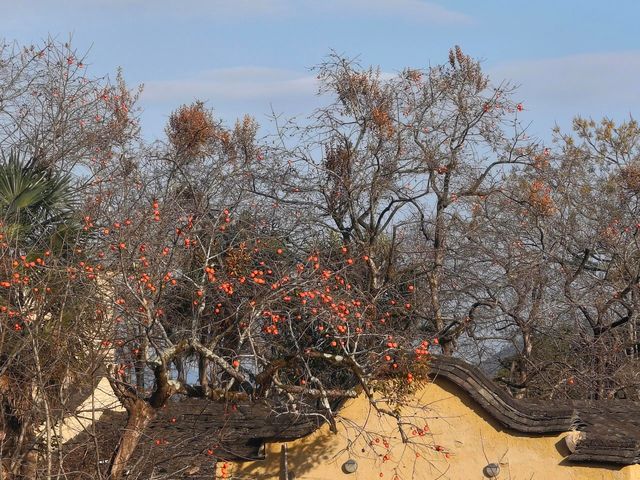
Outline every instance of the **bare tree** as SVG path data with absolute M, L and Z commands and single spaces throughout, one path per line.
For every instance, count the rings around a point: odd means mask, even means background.
M 332 95 L 335 101 L 314 113 L 307 128 L 285 123 L 266 161 L 264 174 L 256 180 L 255 191 L 296 208 L 313 209 L 317 229 L 334 231 L 344 244 L 368 257 L 368 291 L 374 292 L 393 282 L 400 271 L 411 272 L 415 279 L 423 278 L 428 297 L 423 313 L 423 327 L 438 337 L 445 353 L 452 354 L 459 319 L 448 307 L 450 288 L 446 271 L 450 264 L 450 225 L 454 216 L 466 214 L 463 200 L 487 196 L 499 190 L 502 173 L 529 164 L 534 147 L 527 144 L 526 136 L 511 115 L 523 108 L 510 99 L 512 88 L 507 84 L 491 87 L 479 64 L 456 47 L 450 51 L 448 64 L 435 66 L 425 71 L 408 69 L 389 80 L 375 69 L 363 69 L 353 62 L 335 55 L 317 68 L 322 92 Z M 419 231 L 420 261 L 407 263 L 408 259 L 417 257 L 415 247 L 406 239 Z M 277 184 L 268 182 L 277 177 Z

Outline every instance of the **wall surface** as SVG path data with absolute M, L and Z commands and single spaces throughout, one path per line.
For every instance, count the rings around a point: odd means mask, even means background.
M 416 394 L 416 407 L 404 412 L 411 414 L 411 425 L 404 425 L 410 443 L 403 443 L 394 421 L 381 417 L 369 407 L 368 402 L 361 397 L 350 402 L 343 408 L 337 434 L 332 434 L 326 426 L 308 437 L 287 444 L 287 463 L 291 478 L 299 480 L 373 480 L 377 479 L 454 480 L 484 480 L 483 469 L 489 463 L 498 463 L 501 471 L 497 478 L 503 480 L 623 480 L 640 479 L 640 465 L 629 466 L 574 464 L 563 460 L 568 453 L 563 434 L 555 436 L 530 436 L 508 432 L 486 415 L 462 390 L 444 379 L 426 386 Z M 268 444 L 265 461 L 230 465 L 228 478 L 262 480 L 281 479 L 282 444 Z M 358 467 L 355 473 L 348 474 L 342 471 L 343 463 L 349 459 L 356 460 Z M 356 426 L 365 425 L 364 430 Z
M 67 416 L 61 424 L 56 424 L 53 428 L 53 432 L 62 443 L 68 442 L 83 432 L 89 431 L 93 422 L 98 422 L 103 413 L 107 411 L 124 411 L 124 409 L 115 395 L 106 376 L 102 376 L 92 393 L 77 407 L 73 415 Z M 45 424 L 40 426 L 40 431 L 45 431 Z

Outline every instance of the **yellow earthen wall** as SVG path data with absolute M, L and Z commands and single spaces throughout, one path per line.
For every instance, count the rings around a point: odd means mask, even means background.
M 332 434 L 326 426 L 306 438 L 288 443 L 288 468 L 297 480 L 354 480 L 399 479 L 432 480 L 484 480 L 483 469 L 488 463 L 499 463 L 501 472 L 497 478 L 503 480 L 622 480 L 640 479 L 640 465 L 621 467 L 609 465 L 572 464 L 563 459 L 569 453 L 564 442 L 565 434 L 554 436 L 529 436 L 506 431 L 490 418 L 460 389 L 445 380 L 427 385 L 416 394 L 416 402 L 425 408 L 410 409 L 414 425 L 405 427 L 413 443 L 410 447 L 401 442 L 397 429 L 387 417 L 381 418 L 371 410 L 366 399 L 361 397 L 346 404 L 342 411 L 337 434 Z M 281 466 L 281 444 L 268 444 L 265 461 L 229 465 L 229 478 L 260 480 L 280 479 Z M 349 457 L 357 461 L 359 467 L 355 473 L 347 474 L 342 471 L 342 465 Z M 427 423 L 429 431 L 420 435 L 420 430 Z M 365 425 L 365 432 L 360 431 L 359 425 Z

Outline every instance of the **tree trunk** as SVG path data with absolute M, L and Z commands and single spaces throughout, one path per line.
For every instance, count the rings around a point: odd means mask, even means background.
M 430 289 L 430 296 L 431 304 L 434 316 L 434 323 L 439 333 L 444 331 L 445 326 L 440 298 L 441 281 L 445 258 L 445 242 L 446 226 L 444 214 L 446 207 L 446 197 L 448 194 L 448 188 L 445 188 L 444 195 L 438 198 L 436 209 L 435 227 L 433 245 L 434 250 L 433 253 L 433 270 L 429 273 L 428 278 Z M 439 339 L 443 354 L 449 356 L 453 354 L 453 339 Z
M 108 478 L 112 480 L 119 480 L 123 477 L 130 459 L 136 448 L 145 429 L 155 416 L 156 410 L 143 400 L 137 398 L 128 409 L 128 419 L 125 430 L 122 434 L 118 445 L 111 459 L 108 472 Z
M 20 478 L 24 480 L 36 480 L 38 471 L 38 453 L 36 449 L 32 449 L 24 456 L 22 465 L 20 471 Z
M 209 389 L 209 363 L 207 358 L 202 355 L 200 355 L 198 359 L 198 370 L 199 382 L 202 387 L 205 397 L 208 393 Z
M 515 370 L 513 377 L 514 384 L 518 385 L 514 393 L 514 398 L 523 399 L 526 397 L 528 388 L 529 366 L 529 360 L 532 354 L 533 346 L 530 329 L 526 328 L 522 328 L 523 350 L 520 356 L 516 361 L 514 366 Z
M 186 373 L 185 368 L 184 359 L 180 358 L 174 360 L 174 364 L 176 368 L 177 374 L 177 381 L 181 383 L 186 383 Z
M 145 388 L 144 373 L 144 368 L 139 361 L 136 361 L 135 366 L 136 383 L 137 389 L 139 393 L 144 393 Z

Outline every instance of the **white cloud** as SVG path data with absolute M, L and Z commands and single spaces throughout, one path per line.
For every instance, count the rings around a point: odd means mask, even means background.
M 516 100 L 524 102 L 525 110 L 520 119 L 526 122 L 533 121 L 531 133 L 547 137 L 555 122 L 567 129 L 574 115 L 591 116 L 598 119 L 606 115 L 618 120 L 624 120 L 630 113 L 640 118 L 640 91 L 637 87 L 637 80 L 640 76 L 640 52 L 622 52 L 581 54 L 564 57 L 512 62 L 487 69 L 494 82 L 507 79 L 520 86 L 515 95 Z M 311 73 L 275 68 L 247 66 L 209 70 L 190 77 L 146 82 L 142 100 L 149 113 L 170 109 L 197 99 L 204 100 L 226 118 L 232 119 L 246 112 L 263 117 L 272 108 L 287 115 L 306 115 L 326 100 L 320 99 L 315 95 L 319 83 Z M 385 78 L 393 75 L 384 72 Z
M 606 113 L 609 109 L 612 114 L 627 110 L 632 113 L 640 111 L 640 91 L 637 80 L 640 76 L 640 51 L 630 51 L 628 52 L 594 53 L 581 54 L 563 57 L 514 62 L 489 69 L 489 73 L 494 81 L 508 79 L 521 86 L 516 94 L 531 106 L 549 111 L 558 110 L 572 110 L 574 114 L 596 112 Z
M 161 80 L 154 80 L 145 83 L 143 98 L 146 102 L 160 103 L 182 101 L 187 97 L 192 99 L 197 98 L 213 102 L 235 100 L 260 100 L 269 101 L 281 98 L 302 97 L 311 97 L 317 92 L 317 82 L 314 76 L 306 74 L 283 69 L 250 66 L 246 67 L 223 68 L 206 71 L 190 78 Z
M 160 136 L 169 114 L 182 104 L 188 104 L 197 99 L 205 101 L 207 106 L 213 108 L 216 116 L 229 124 L 246 114 L 256 117 L 267 131 L 273 131 L 272 114 L 284 114 L 284 118 L 305 117 L 318 106 L 320 99 L 315 95 L 318 86 L 316 78 L 306 73 L 274 68 L 256 67 L 237 67 L 210 70 L 188 78 L 147 81 L 140 101 L 143 108 L 142 123 L 146 135 L 150 138 Z
M 85 0 L 59 0 L 54 4 L 47 0 L 25 0 L 17 3 L 13 0 L 0 0 L 0 6 L 6 19 L 23 17 L 28 12 L 38 11 L 45 16 L 50 8 L 52 13 L 59 14 L 85 12 L 126 15 L 130 14 L 159 16 L 168 15 L 183 17 L 235 17 L 244 18 L 251 17 L 288 18 L 301 16 L 322 14 L 331 15 L 356 15 L 360 17 L 371 15 L 381 15 L 437 24 L 465 24 L 471 21 L 469 16 L 433 2 L 420 0 L 180 0 L 93 0 L 89 3 Z
M 438 4 L 421 0 L 335 0 L 315 1 L 311 0 L 303 2 L 309 7 L 315 9 L 336 12 L 345 11 L 362 15 L 371 14 L 384 15 L 392 17 L 402 17 L 417 21 L 439 24 L 466 24 L 471 23 L 471 17 L 465 14 L 444 7 Z
M 580 54 L 563 57 L 514 62 L 487 69 L 494 82 L 507 79 L 519 86 L 514 98 L 524 103 L 525 111 L 520 115 L 520 119 L 527 124 L 531 122 L 529 133 L 545 140 L 550 140 L 552 126 L 559 125 L 564 132 L 571 131 L 572 119 L 578 115 L 592 118 L 597 121 L 605 117 L 611 118 L 617 122 L 628 120 L 630 115 L 640 119 L 640 90 L 637 85 L 637 80 L 640 76 L 640 51 L 629 51 L 625 52 L 595 53 Z

